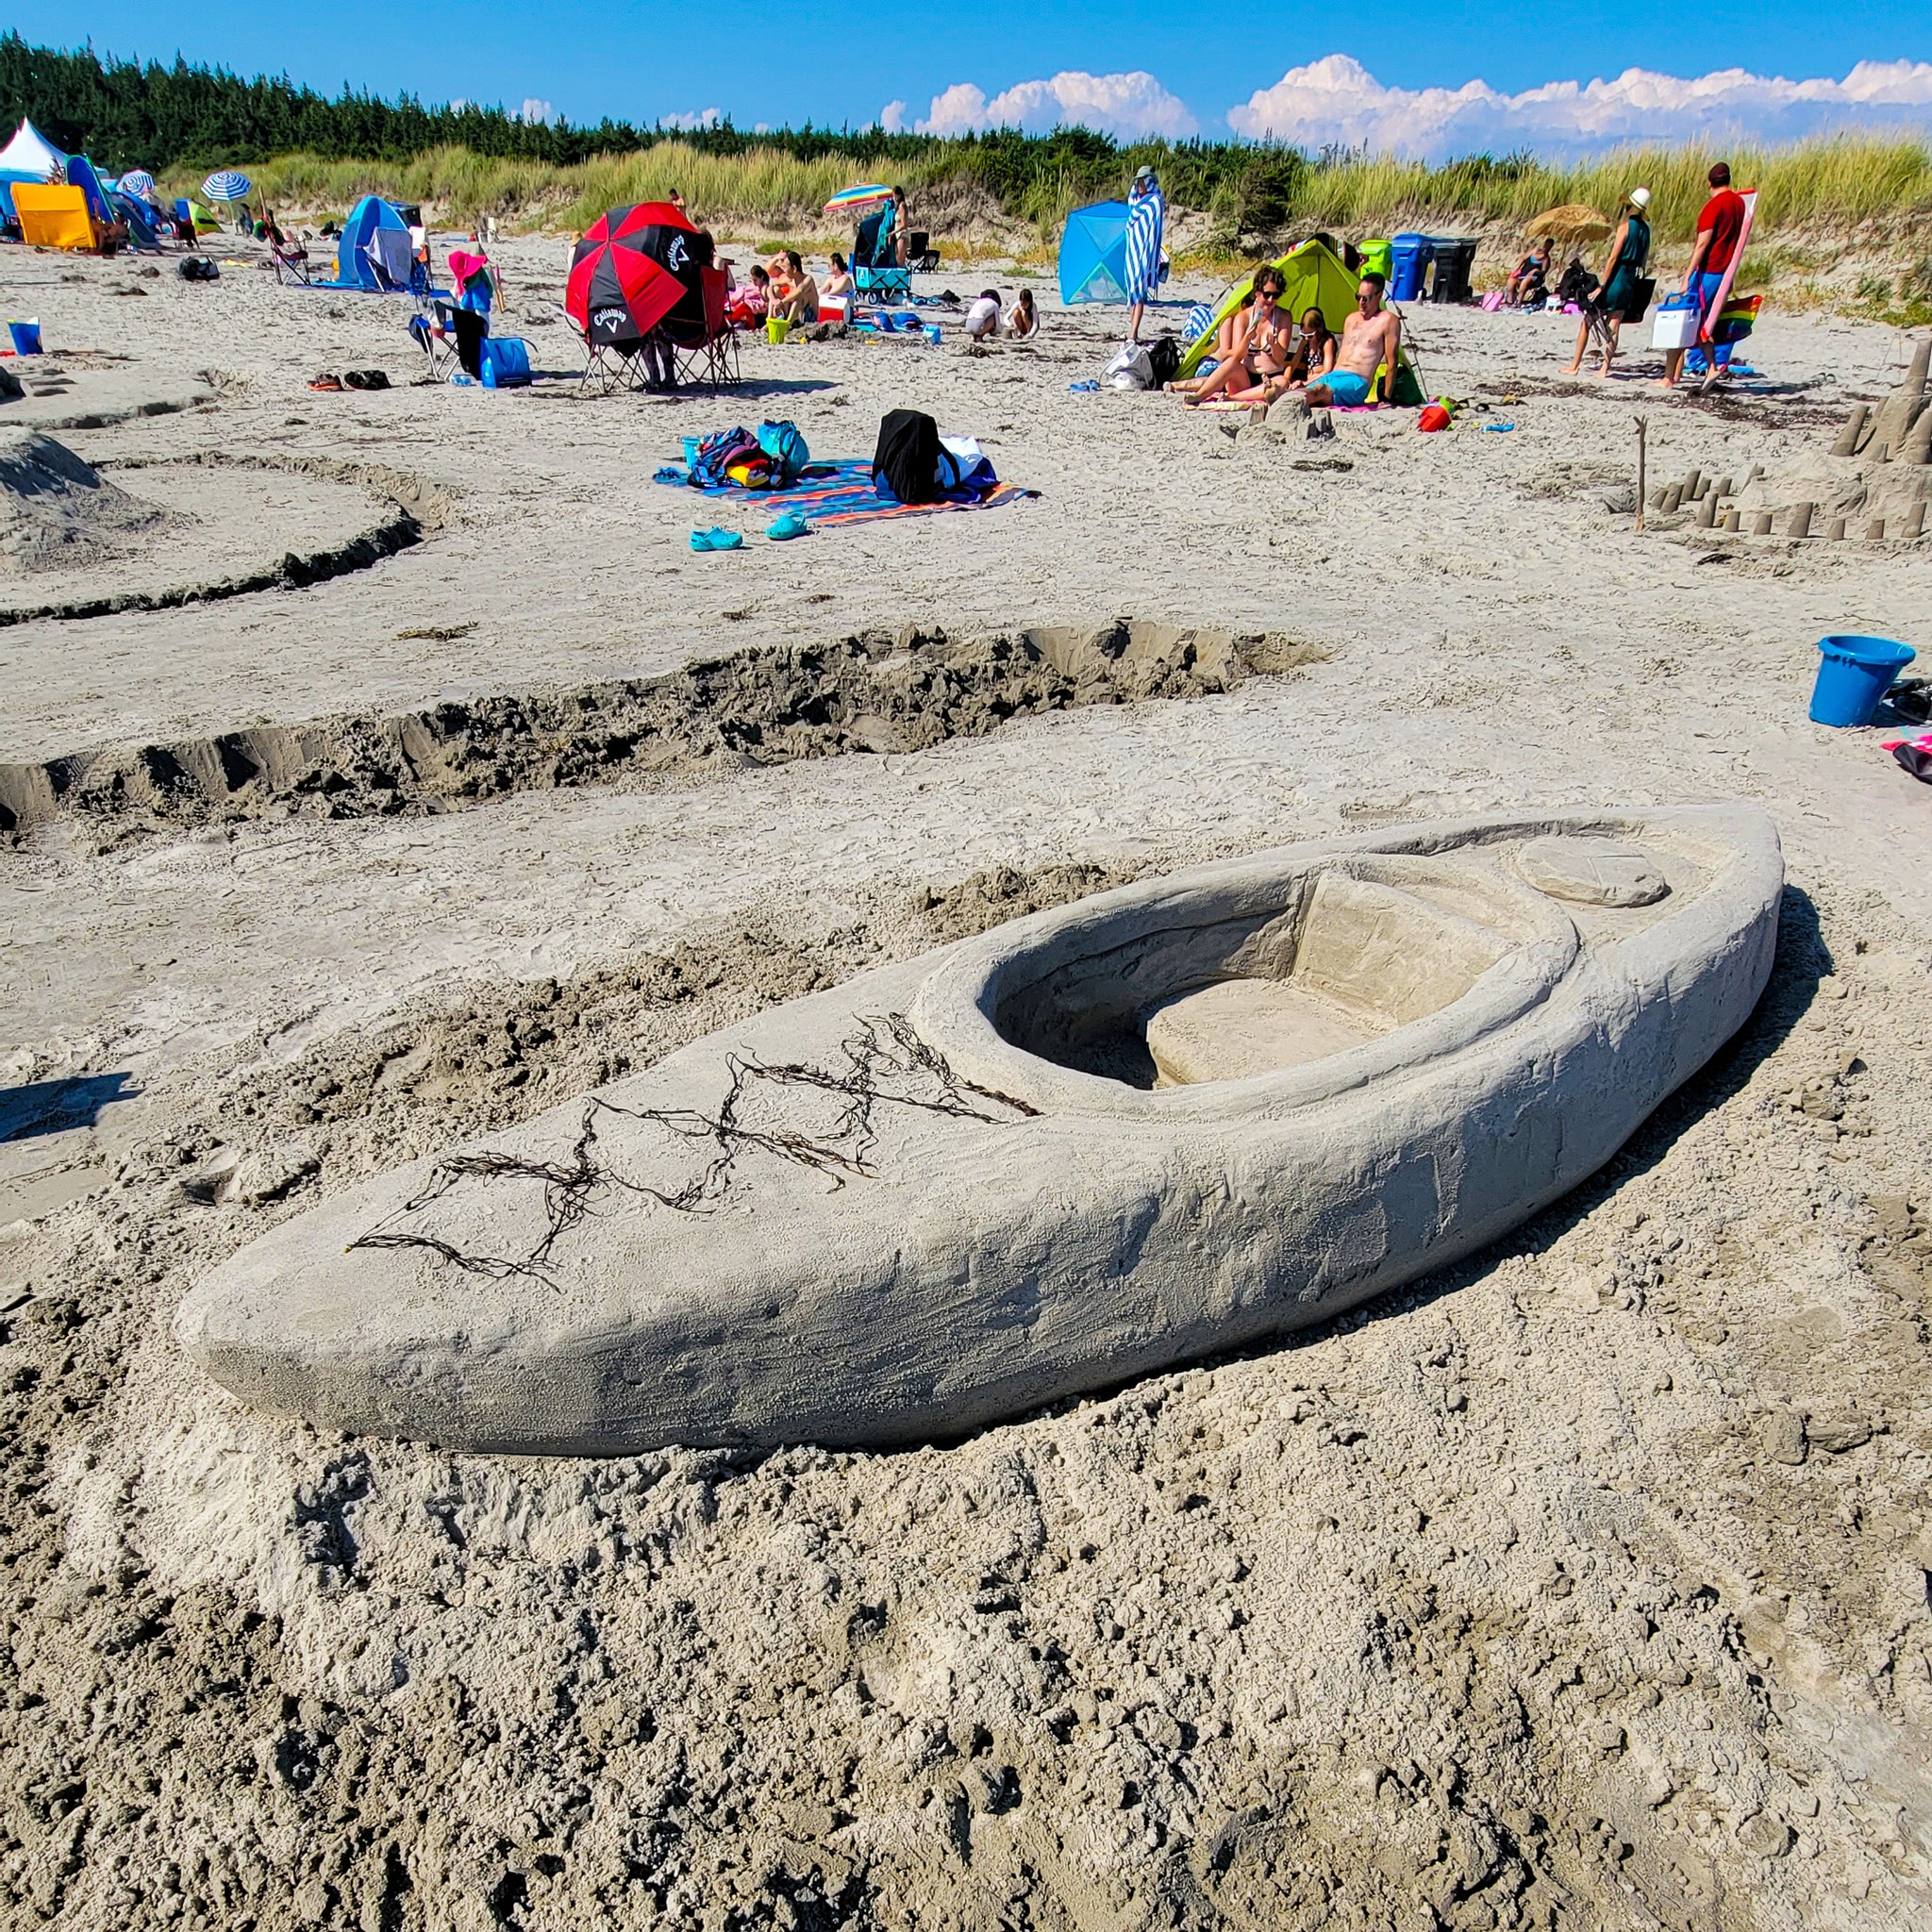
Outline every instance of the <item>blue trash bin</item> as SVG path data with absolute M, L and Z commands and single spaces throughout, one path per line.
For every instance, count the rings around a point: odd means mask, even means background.
M 1895 641 L 1865 636 L 1828 636 L 1819 641 L 1821 657 L 1808 713 L 1812 722 L 1841 727 L 1866 725 L 1899 672 L 1915 658 L 1915 650 Z
M 1433 246 L 1429 237 L 1410 232 L 1393 237 L 1391 243 L 1391 277 L 1387 292 L 1393 301 L 1412 301 L 1420 299 L 1426 271 L 1433 257 Z

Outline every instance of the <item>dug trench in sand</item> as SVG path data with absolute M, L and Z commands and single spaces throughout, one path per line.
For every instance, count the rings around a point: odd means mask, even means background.
M 0 854 L 8 1036 L 0 1188 L 7 1643 L 0 1646 L 0 1915 L 30 1924 L 465 1927 L 1121 1926 L 1905 1928 L 1928 1908 L 1927 1195 L 1924 1100 L 1932 974 L 1924 795 L 1857 731 L 1805 723 L 1817 637 L 1846 627 L 1911 639 L 1924 617 L 1922 549 L 1632 527 L 1629 397 L 1551 380 L 1570 343 L 1532 320 L 1422 314 L 1430 383 L 1491 403 L 1511 435 L 1345 421 L 1321 450 L 1194 421 L 1158 399 L 1066 391 L 1111 352 L 1098 323 L 1047 306 L 1038 350 L 908 361 L 901 344 L 746 345 L 816 449 L 862 458 L 880 415 L 909 398 L 982 435 L 1033 503 L 697 558 L 676 497 L 640 471 L 716 423 L 705 402 L 645 406 L 431 388 L 316 397 L 309 373 L 391 361 L 397 312 L 240 274 L 113 306 L 128 389 L 172 397 L 205 362 L 204 408 L 58 434 L 96 472 L 142 495 L 142 458 L 231 449 L 375 463 L 461 492 L 461 522 L 364 572 L 204 606 L 0 630 L 11 766 L 677 676 L 691 658 L 923 626 L 965 640 L 1124 610 L 1176 628 L 1293 636 L 1329 656 L 1181 702 L 1077 704 L 901 750 L 766 762 L 720 752 L 674 774 L 546 787 L 519 778 L 453 812 L 251 811 L 274 788 L 49 818 Z M 469 1456 L 262 1418 L 210 1386 L 168 1333 L 193 1285 L 288 1221 L 411 1161 L 500 1135 L 734 1024 L 1081 895 L 1282 844 L 1476 813 L 1651 807 L 1715 797 L 1760 805 L 1790 866 L 1771 983 L 1744 1027 L 1592 1179 L 1491 1247 L 1299 1338 L 1072 1400 L 958 1441 L 891 1452 L 662 1450 L 599 1462 Z M 1668 474 L 1776 477 L 1897 382 L 1888 331 L 1771 313 L 1752 340 L 1774 384 L 1657 413 L 1652 459 Z M 568 249 L 542 237 L 503 245 L 515 326 L 544 350 Z M 53 341 L 81 340 L 125 267 L 87 260 L 27 295 Z

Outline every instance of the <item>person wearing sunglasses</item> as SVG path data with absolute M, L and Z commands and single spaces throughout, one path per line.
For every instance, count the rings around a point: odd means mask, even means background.
M 1399 317 L 1383 308 L 1384 276 L 1374 272 L 1363 275 L 1358 285 L 1357 309 L 1344 323 L 1333 370 L 1318 380 L 1311 380 L 1303 393 L 1304 407 L 1358 407 L 1370 402 L 1378 368 L 1387 368 L 1389 387 L 1392 390 L 1399 351 Z
M 1231 401 L 1268 404 L 1286 391 L 1294 325 L 1278 305 L 1286 287 L 1278 272 L 1267 267 L 1254 280 L 1254 299 L 1245 327 L 1240 332 L 1231 353 L 1198 390 L 1183 397 L 1184 405 L 1193 408 L 1222 393 Z

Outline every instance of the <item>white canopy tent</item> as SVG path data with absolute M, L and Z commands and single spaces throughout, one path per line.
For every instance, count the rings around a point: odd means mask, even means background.
M 4 151 L 0 151 L 0 173 L 11 173 L 58 183 L 64 181 L 66 158 L 39 133 L 27 120 L 23 119 L 18 130 Z

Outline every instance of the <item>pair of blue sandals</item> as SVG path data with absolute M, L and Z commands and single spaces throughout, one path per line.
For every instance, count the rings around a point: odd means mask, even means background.
M 690 547 L 694 552 L 729 551 L 743 547 L 743 537 L 738 532 L 715 526 L 708 530 L 692 530 L 690 536 Z M 810 526 L 803 516 L 794 511 L 787 511 L 773 521 L 765 534 L 773 541 L 782 541 L 810 534 Z

